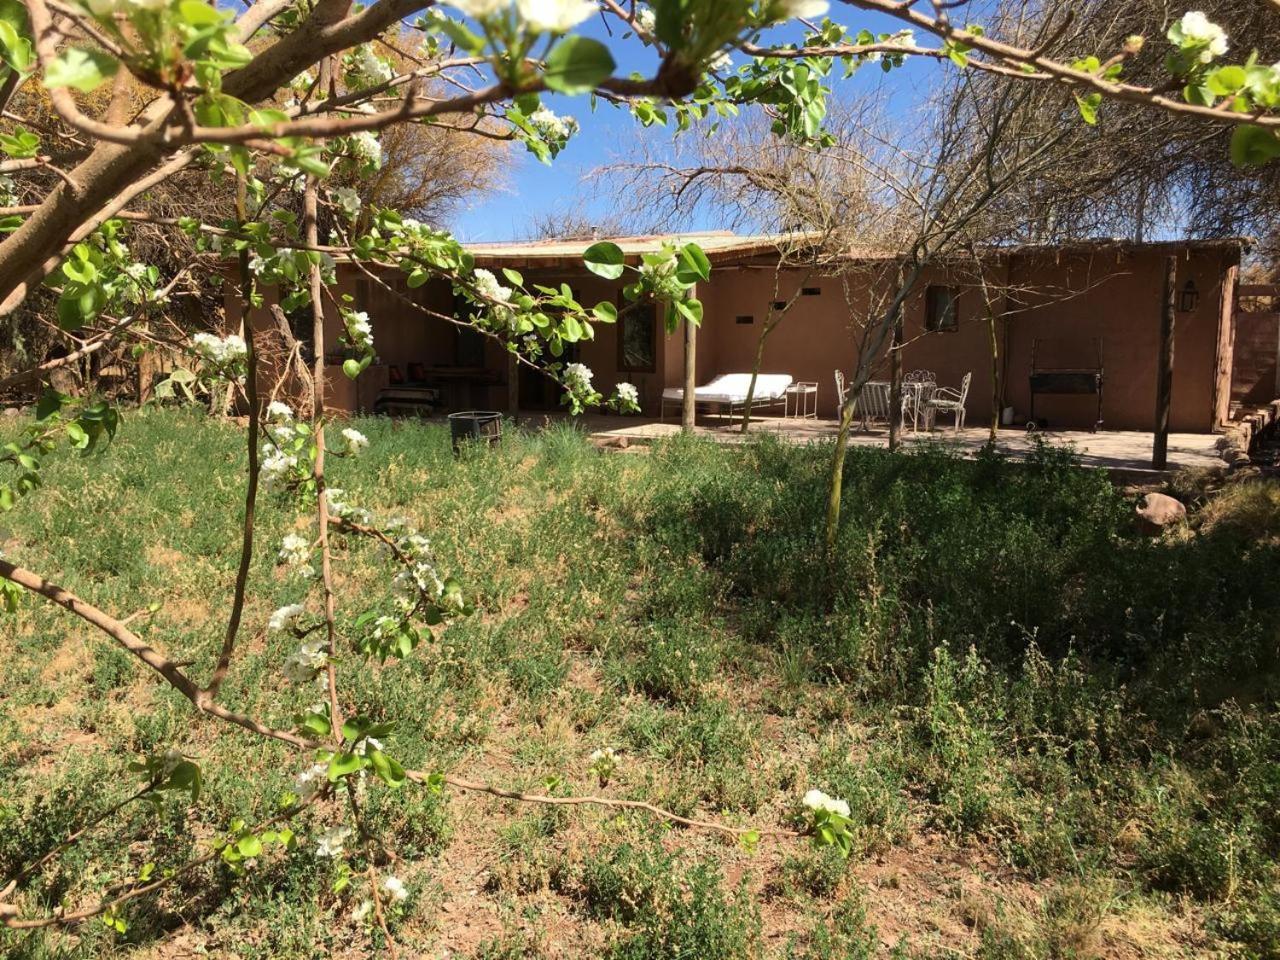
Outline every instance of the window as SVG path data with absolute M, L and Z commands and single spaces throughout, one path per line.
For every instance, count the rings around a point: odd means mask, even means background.
M 801 291 L 802 296 L 807 297 L 820 296 L 822 291 L 820 287 L 804 287 Z
M 750 325 L 754 323 L 754 316 L 750 315 L 740 315 L 735 317 L 735 323 L 739 325 Z
M 656 372 L 658 306 L 652 303 L 628 303 L 620 302 L 618 320 L 618 371 L 623 372 Z
M 926 292 L 926 330 L 930 332 L 955 332 L 958 328 L 959 315 L 958 310 L 958 296 L 954 288 L 948 286 L 930 285 Z

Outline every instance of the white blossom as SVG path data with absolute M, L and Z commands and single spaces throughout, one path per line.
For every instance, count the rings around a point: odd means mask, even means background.
M 393 902 L 400 902 L 405 900 L 409 893 L 401 880 L 395 876 L 390 874 L 383 878 L 381 885 L 382 892 Z
M 732 66 L 732 60 L 727 51 L 720 51 L 707 62 L 706 69 L 710 72 L 717 72 L 725 70 Z
M 380 167 L 382 160 L 382 148 L 377 136 L 371 131 L 360 131 L 349 138 L 351 149 L 356 158 L 365 163 Z
M 353 747 L 353 752 L 357 755 L 362 756 L 366 756 L 369 750 L 380 751 L 384 749 L 382 742 L 376 738 L 370 737 L 366 737 Z
M 1224 55 L 1229 49 L 1225 29 L 1212 22 L 1202 11 L 1188 11 L 1168 32 L 1169 39 L 1180 46 L 1194 48 L 1202 48 L 1199 53 L 1199 60 L 1207 64 L 1217 57 Z
M 243 338 L 234 334 L 223 338 L 207 333 L 194 334 L 193 341 L 195 352 L 206 361 L 222 366 L 232 364 L 245 359 L 247 355 L 247 347 Z
M 293 473 L 298 464 L 297 456 L 277 450 L 264 449 L 264 455 L 260 464 L 260 474 L 262 481 L 266 486 L 271 487 L 278 485 Z
M 628 382 L 621 382 L 616 385 L 615 390 L 616 395 L 621 406 L 629 410 L 634 410 L 640 407 L 639 395 L 637 387 L 633 384 Z
M 616 752 L 611 746 L 594 750 L 591 754 L 589 758 L 593 765 L 603 760 L 616 761 Z
M 586 20 L 600 9 L 598 5 L 590 0 L 517 0 L 517 8 L 524 21 L 533 29 L 541 32 L 564 33 Z
M 360 901 L 352 911 L 351 916 L 353 921 L 358 923 L 364 921 L 369 915 L 373 909 L 373 904 L 370 899 L 366 898 Z
M 487 298 L 505 303 L 509 302 L 512 295 L 512 289 L 502 285 L 491 271 L 483 268 L 476 268 L 473 272 L 473 278 L 477 291 Z
M 351 829 L 343 826 L 327 827 L 316 840 L 316 854 L 321 857 L 330 858 L 336 858 L 342 855 L 345 841 L 351 834 Z
M 829 0 L 781 0 L 780 6 L 784 17 L 811 18 L 825 15 L 829 9 Z
M 295 778 L 295 786 L 301 802 L 306 802 L 322 789 L 327 781 L 327 764 L 317 763 L 300 772 Z
M 311 555 L 311 542 L 306 538 L 293 532 L 284 536 L 278 555 L 279 562 L 291 565 L 303 565 L 309 563 Z
M 593 375 L 592 370 L 584 364 L 577 362 L 566 365 L 564 376 L 570 386 L 586 391 L 591 390 Z
M 291 628 L 305 612 L 305 607 L 301 604 L 291 604 L 279 608 L 273 612 L 268 622 L 268 631 L 279 632 Z
M 352 428 L 345 428 L 340 432 L 346 444 L 346 452 L 354 456 L 359 455 L 369 444 L 368 438 L 359 431 Z
M 490 16 L 504 8 L 508 5 L 507 0 L 448 0 L 451 4 L 466 15 L 479 19 Z
M 804 796 L 802 800 L 803 805 L 811 810 L 828 812 L 846 818 L 850 817 L 850 807 L 846 801 L 834 798 L 817 789 L 811 789 Z
M 545 106 L 541 106 L 528 118 L 531 125 L 546 139 L 561 140 L 566 140 L 578 132 L 580 124 L 572 117 L 563 117 L 559 116 Z
M 346 310 L 344 316 L 347 333 L 352 344 L 365 350 L 371 350 L 374 342 L 372 326 L 367 312 Z
M 314 679 L 317 674 L 328 662 L 328 655 L 325 641 L 321 639 L 304 641 L 295 652 L 289 655 L 284 662 L 282 671 L 287 679 L 295 683 L 304 683 Z
M 897 32 L 888 38 L 886 42 L 896 46 L 913 47 L 916 45 L 916 38 L 913 30 L 908 28 Z
M 267 263 L 261 256 L 255 254 L 250 260 L 248 265 L 251 272 L 256 276 L 262 275 L 267 270 Z
M 653 10 L 648 7 L 638 7 L 635 12 L 635 23 L 638 29 L 644 33 L 649 35 L 653 35 L 656 29 L 656 16 Z
M 362 44 L 352 53 L 353 69 L 372 85 L 386 82 L 394 77 L 395 71 L 387 61 L 374 54 L 369 44 Z
M 361 208 L 362 202 L 358 194 L 352 187 L 342 187 L 334 190 L 334 197 L 347 216 L 353 218 L 358 214 Z
M 267 419 L 272 422 L 285 423 L 292 421 L 294 418 L 294 413 L 291 407 L 287 404 L 280 401 L 272 400 L 267 407 Z
M 310 70 L 304 70 L 293 78 L 290 84 L 291 88 L 300 92 L 306 92 L 312 86 L 315 81 L 315 77 Z

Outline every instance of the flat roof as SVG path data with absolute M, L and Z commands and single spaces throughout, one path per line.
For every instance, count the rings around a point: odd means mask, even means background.
M 582 267 L 582 254 L 595 242 L 617 243 L 629 261 L 636 262 L 643 254 L 656 252 L 669 243 L 679 246 L 692 242 L 697 243 L 714 263 L 730 263 L 775 255 L 781 250 L 821 239 L 818 233 L 805 233 L 739 235 L 729 231 L 691 231 L 693 232 L 565 240 L 557 239 L 511 242 L 463 244 L 480 266 L 503 266 L 522 265 L 529 268 Z M 1180 239 L 1140 242 L 1119 238 L 1103 238 L 1047 243 L 1010 244 L 985 248 L 988 254 L 1016 256 L 1110 253 L 1162 253 L 1245 250 L 1254 243 L 1250 238 L 1232 237 L 1216 239 Z M 867 247 L 848 250 L 849 260 L 894 260 L 903 253 L 882 248 Z M 961 259 L 964 255 L 952 255 L 942 259 Z

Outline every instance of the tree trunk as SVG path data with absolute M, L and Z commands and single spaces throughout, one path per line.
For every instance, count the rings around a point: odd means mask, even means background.
M 995 312 L 988 303 L 988 321 L 991 356 L 991 373 L 992 401 L 990 421 L 989 443 L 993 446 L 996 444 L 1001 412 L 1000 354 L 998 340 L 997 318 Z
M 901 351 L 903 340 L 903 322 L 900 308 L 894 317 L 890 350 L 890 364 L 891 378 L 889 424 L 889 451 L 896 451 L 900 445 L 903 422 L 903 377 Z
M 682 402 L 682 431 L 690 434 L 694 433 L 696 422 L 696 347 L 697 327 L 686 319 L 684 323 L 684 386 Z
M 1169 256 L 1166 262 L 1164 297 L 1160 330 L 1160 351 L 1158 357 L 1156 403 L 1152 465 L 1154 469 L 1161 470 L 1166 468 L 1174 357 L 1174 340 L 1175 326 L 1177 257 Z
M 861 384 L 855 390 L 851 390 L 847 399 L 841 409 L 840 422 L 831 467 L 825 540 L 825 554 L 830 559 L 834 554 L 838 533 L 842 494 L 843 468 L 847 453 L 847 441 L 860 396 Z

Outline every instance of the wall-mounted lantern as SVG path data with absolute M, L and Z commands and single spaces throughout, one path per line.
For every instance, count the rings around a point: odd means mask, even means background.
M 1192 312 L 1197 308 L 1200 298 L 1200 294 L 1192 279 L 1188 279 L 1181 292 L 1179 298 L 1179 308 L 1181 312 Z

